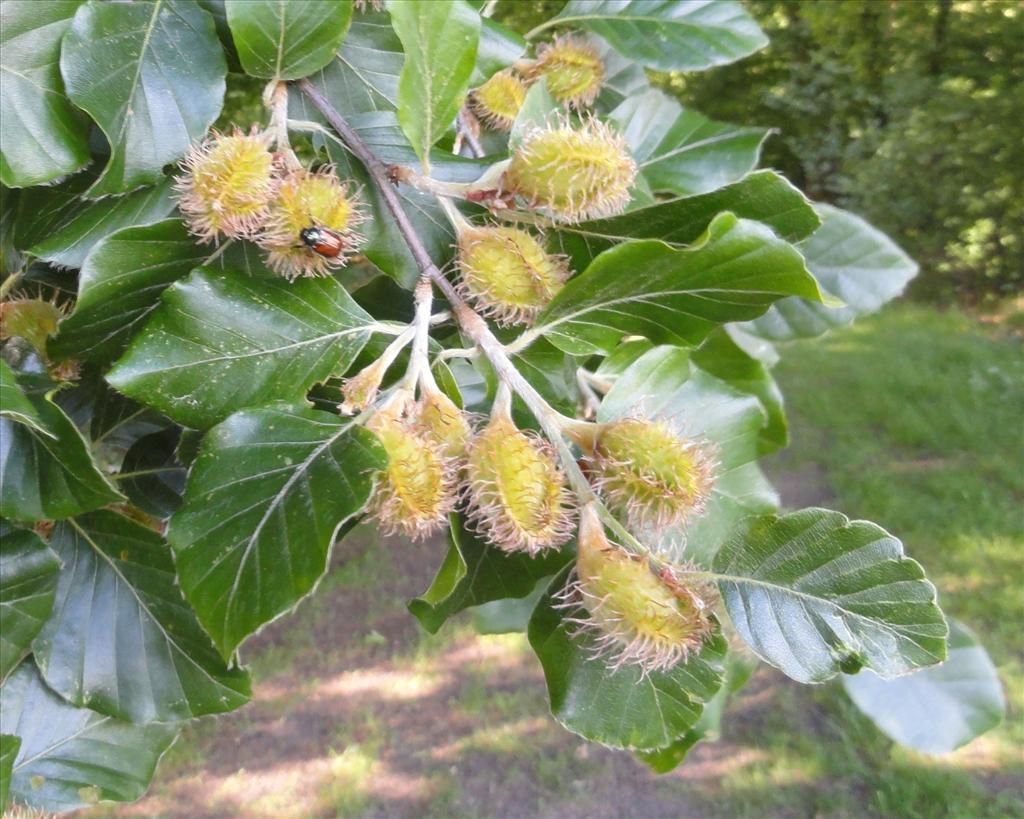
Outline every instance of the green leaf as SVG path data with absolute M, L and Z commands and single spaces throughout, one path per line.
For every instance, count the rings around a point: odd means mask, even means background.
M 212 251 L 198 247 L 180 220 L 171 218 L 147 226 L 126 228 L 111 234 L 99 242 L 85 260 L 80 273 L 78 296 L 73 312 L 61 321 L 58 334 L 48 345 L 49 354 L 57 358 L 72 358 L 108 362 L 120 355 L 143 320 L 158 304 L 160 295 L 166 287 L 184 276 L 208 257 Z
M 526 53 L 527 42 L 520 34 L 489 18 L 481 18 L 480 23 L 479 39 L 475 66 L 469 83 L 474 86 L 480 85 L 497 72 L 511 65 Z
M 476 62 L 480 25 L 480 16 L 462 0 L 432 0 L 428 3 L 411 0 L 391 0 L 388 4 L 393 27 L 405 48 L 405 59 L 399 79 L 398 102 L 399 122 L 425 168 L 429 167 L 429 151 L 452 124 L 465 99 L 470 77 Z
M 0 359 L 0 416 L 6 417 L 30 427 L 40 434 L 51 438 L 56 437 L 45 426 L 38 412 L 31 402 L 22 392 L 17 383 L 15 373 L 4 359 Z
M 620 53 L 651 68 L 662 70 L 699 70 L 734 62 L 768 45 L 768 39 L 738 0 L 699 0 L 683 3 L 672 0 L 571 0 L 556 17 L 536 29 L 527 36 L 553 25 L 569 25 L 591 31 L 603 37 Z
M 587 38 L 597 50 L 603 62 L 605 75 L 596 104 L 597 109 L 605 113 L 610 112 L 624 100 L 645 93 L 651 86 L 646 73 L 642 66 L 617 52 L 603 39 L 591 33 Z
M 408 603 L 408 609 L 429 633 L 436 633 L 448 618 L 468 608 L 496 600 L 524 597 L 532 592 L 539 579 L 554 574 L 571 559 L 571 553 L 564 550 L 543 553 L 533 558 L 521 553 L 510 554 L 488 543 L 467 529 L 465 519 L 461 515 L 452 517 L 449 550 L 429 590 Z
M 159 181 L 163 167 L 182 158 L 190 144 L 203 136 L 222 110 L 227 67 L 211 16 L 196 4 L 182 0 L 156 0 L 147 3 L 113 4 L 90 0 L 80 8 L 63 40 L 60 66 L 70 101 L 90 114 L 105 134 L 112 151 L 107 166 L 85 195 L 94 197 L 120 193 Z
M 10 189 L 0 184 L 0 278 L 5 278 L 16 271 L 23 270 L 23 259 L 14 242 L 14 225 L 19 195 L 19 191 Z
M 525 633 L 534 609 L 552 579 L 548 576 L 540 579 L 528 595 L 521 598 L 504 598 L 488 602 L 471 608 L 473 627 L 477 634 Z
M 98 469 L 90 455 L 85 442 L 67 416 L 55 405 L 41 396 L 30 396 L 29 400 L 44 425 L 53 435 L 46 435 L 7 418 L 0 418 L 0 433 L 3 441 L 0 456 L 0 515 L 15 520 L 28 521 L 60 519 L 92 510 L 124 498 Z
M 946 656 L 947 625 L 935 600 L 935 587 L 925 579 L 921 566 L 904 555 L 901 542 L 873 523 L 848 520 L 843 514 L 821 509 L 809 509 L 782 516 L 764 516 L 746 533 L 729 541 L 716 555 L 713 566 L 726 608 L 740 636 L 761 658 L 801 683 L 823 682 L 841 671 L 851 674 L 866 666 L 887 680 L 942 661 Z
M 61 39 L 82 0 L 5 0 L 0 9 L 0 48 L 3 54 L 0 89 L 0 119 L 4 124 L 3 144 L 0 148 L 0 181 L 8 187 L 25 187 L 50 182 L 83 167 L 89 160 L 86 122 L 65 97 L 58 64 Z
M 761 361 L 751 356 L 738 346 L 723 327 L 715 330 L 693 354 L 693 362 L 705 371 L 729 384 L 742 392 L 756 396 L 767 416 L 765 425 L 761 432 L 758 450 L 761 456 L 785 447 L 789 442 L 788 426 L 783 403 L 783 396 L 768 367 Z
M 698 240 L 719 213 L 727 210 L 739 217 L 765 223 L 782 239 L 793 243 L 808 236 L 821 224 L 814 209 L 801 192 L 774 171 L 763 170 L 754 172 L 741 180 L 708 193 L 671 200 L 636 209 L 615 217 L 584 222 L 576 225 L 560 225 L 551 231 L 560 252 L 570 255 L 575 270 L 582 270 L 599 254 L 619 243 L 631 239 L 659 239 L 679 249 Z
M 666 346 L 654 348 L 643 354 L 623 372 L 605 398 L 598 412 L 598 420 L 603 422 L 630 415 L 664 419 L 683 435 L 697 440 L 713 451 L 716 465 L 714 484 L 704 510 L 682 526 L 641 535 L 649 541 L 649 546 L 663 556 L 673 560 L 688 559 L 706 567 L 720 546 L 750 514 L 773 511 L 778 505 L 777 496 L 755 463 L 757 457 L 758 436 L 766 417 L 755 398 L 693 366 L 688 350 Z
M 682 737 L 667 747 L 650 751 L 638 751 L 636 756 L 658 774 L 668 773 L 679 765 L 698 742 L 706 740 L 714 741 L 718 739 L 725 707 L 731 695 L 742 688 L 759 665 L 756 659 L 734 651 L 729 651 L 725 660 L 725 682 L 705 706 L 700 718 L 693 728 Z
M 664 747 L 684 735 L 697 723 L 705 703 L 711 699 L 722 683 L 722 665 L 726 650 L 725 640 L 717 632 L 699 652 L 669 671 L 658 671 L 645 675 L 635 666 L 625 666 L 612 672 L 601 658 L 592 658 L 595 640 L 589 631 L 574 635 L 577 627 L 565 618 L 587 616 L 582 609 L 556 610 L 554 595 L 566 584 L 571 568 L 567 567 L 552 582 L 540 600 L 529 624 L 529 640 L 543 667 L 553 715 L 560 724 L 574 733 L 613 748 L 645 750 Z
M 546 80 L 542 77 L 531 85 L 513 123 L 509 136 L 508 144 L 510 150 L 515 150 L 532 130 L 543 127 L 556 121 L 558 117 L 563 116 L 564 109 L 551 94 L 548 89 Z
M 640 170 L 653 191 L 684 196 L 709 192 L 740 179 L 754 169 L 758 163 L 761 146 L 770 133 L 769 129 L 737 126 L 713 121 L 695 111 L 683 108 L 678 102 L 656 88 L 624 100 L 609 116 L 623 135 Z
M 103 510 L 57 524 L 49 541 L 62 562 L 53 613 L 33 643 L 35 661 L 48 686 L 72 704 L 135 723 L 166 722 L 233 710 L 249 700 L 250 686 L 246 671 L 227 668 L 177 587 L 171 551 L 160 534 L 122 515 Z
M 292 607 L 313 589 L 325 571 L 332 542 L 341 524 L 360 512 L 368 501 L 376 472 L 386 465 L 386 455 L 375 437 L 352 421 L 302 406 L 281 405 L 236 413 L 208 433 L 189 475 L 183 507 L 172 517 L 167 537 L 175 551 L 180 585 L 224 657 L 229 658 L 242 640 Z
M 126 452 L 139 437 L 168 428 L 171 422 L 160 414 L 118 393 L 107 384 L 97 369 L 88 366 L 73 387 L 60 390 L 55 396 L 55 402 L 81 430 L 86 431 L 95 460 L 109 471 L 121 463 Z
M 162 518 L 168 518 L 180 507 L 187 469 L 177 460 L 176 449 L 180 439 L 180 429 L 172 428 L 149 434 L 138 439 L 126 452 L 118 479 L 119 486 L 134 504 L 149 514 Z
M 29 189 L 20 194 L 15 229 L 16 244 L 38 258 L 56 265 L 78 268 L 82 266 L 90 250 L 105 237 L 125 227 L 148 224 L 165 218 L 175 209 L 172 179 L 164 179 L 158 185 L 123 196 L 94 201 L 84 201 L 79 197 L 91 183 L 92 175 L 84 174 L 58 187 Z
M 952 752 L 998 725 L 1005 716 L 1006 704 L 997 670 L 975 635 L 963 624 L 950 619 L 949 656 L 944 663 L 892 680 L 883 680 L 869 670 L 853 676 L 842 676 L 845 691 L 861 711 L 867 715 L 886 736 L 900 744 L 928 754 L 942 754 Z
M 3 626 L 0 636 L 0 680 L 4 680 L 28 652 L 31 642 L 49 616 L 52 610 L 60 563 L 57 557 L 33 531 L 15 528 L 0 519 L 0 613 Z
M 819 203 L 815 207 L 822 219 L 821 227 L 798 246 L 806 258 L 808 267 L 825 291 L 845 303 L 844 307 L 832 307 L 795 298 L 780 301 L 762 317 L 741 327 L 745 331 L 770 340 L 786 340 L 819 336 L 831 329 L 851 323 L 857 317 L 871 313 L 899 295 L 918 272 L 918 266 L 886 235 L 852 213 Z
M 352 0 L 226 0 L 227 19 L 241 63 L 246 73 L 259 78 L 287 80 L 299 79 L 320 70 L 331 61 L 344 39 L 352 17 Z
M 45 685 L 32 662 L 26 659 L 0 690 L 0 733 L 21 737 L 21 747 L 13 766 L 10 792 L 14 799 L 38 810 L 60 812 L 87 806 L 101 800 L 134 801 L 144 794 L 160 757 L 172 742 L 177 732 L 176 726 L 157 723 L 136 725 L 68 704 Z
M 399 77 L 405 59 L 402 44 L 391 25 L 387 13 L 365 12 L 356 16 L 335 60 L 308 78 L 348 117 L 365 112 L 397 110 Z M 289 106 L 296 106 L 302 118 L 322 122 L 324 117 L 301 94 L 290 95 Z
M 628 242 L 601 253 L 582 274 L 570 280 L 538 318 L 531 335 L 543 335 L 569 354 L 609 353 L 624 335 L 641 335 L 656 343 L 696 345 L 719 323 L 758 316 L 774 301 L 789 294 L 818 299 L 819 292 L 799 253 L 765 226 L 724 212 L 713 219 L 702 239 L 689 248 L 676 250 L 663 242 L 651 240 Z
M 14 735 L 0 734 L 0 811 L 6 811 L 10 789 L 12 769 L 21 744 L 21 739 Z
M 366 342 L 372 318 L 356 305 L 337 279 L 253 280 L 234 272 L 219 273 L 202 267 L 164 291 L 160 305 L 108 375 L 108 382 L 125 394 L 156 407 L 182 425 L 205 429 L 240 408 L 280 400 L 298 399 L 313 384 L 346 370 Z

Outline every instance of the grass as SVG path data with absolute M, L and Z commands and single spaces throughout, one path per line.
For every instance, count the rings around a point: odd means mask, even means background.
M 900 305 L 814 343 L 800 343 L 785 350 L 776 374 L 786 397 L 793 434 L 791 448 L 767 468 L 798 470 L 811 466 L 824 479 L 831 506 L 851 516 L 875 521 L 902 539 L 909 554 L 920 561 L 937 587 L 944 611 L 970 625 L 981 637 L 999 669 L 1010 704 L 1011 716 L 1005 725 L 943 762 L 889 746 L 843 698 L 816 696 L 826 713 L 843 727 L 825 744 L 786 733 L 782 724 L 767 733 L 774 757 L 795 757 L 819 768 L 818 776 L 848 781 L 881 816 L 1024 816 L 1020 800 L 991 798 L 967 772 L 974 770 L 983 778 L 998 779 L 997 770 L 1022 772 L 1024 685 L 1020 631 L 1024 618 L 1024 395 L 1024 359 L 1019 341 L 997 328 L 984 328 L 966 314 Z M 849 788 L 838 797 L 839 813 L 858 812 L 857 803 L 842 805 Z
M 394 590 L 403 555 L 368 540 L 325 580 L 318 594 L 275 627 L 252 656 L 257 702 L 237 714 L 189 727 L 160 770 L 150 799 L 120 815 L 168 816 L 509 817 L 878 817 L 982 819 L 1024 817 L 1021 713 L 1024 678 L 1020 652 L 1024 479 L 1024 371 L 1020 343 L 961 314 L 902 305 L 829 337 L 786 347 L 777 375 L 788 400 L 793 446 L 765 464 L 772 475 L 802 475 L 803 486 L 849 516 L 872 519 L 899 536 L 937 584 L 944 609 L 979 632 L 998 666 L 1012 707 L 1007 723 L 948 758 L 930 758 L 892 745 L 834 686 L 798 686 L 763 668 L 727 713 L 721 741 L 700 746 L 675 773 L 656 778 L 628 756 L 588 745 L 560 729 L 548 716 L 542 680 L 523 635 L 474 636 L 467 617 L 432 636 L 416 630 L 401 614 L 403 590 Z M 365 595 L 366 612 L 350 612 L 337 624 L 339 601 Z M 292 749 L 285 759 L 267 737 Z M 226 745 L 246 749 L 231 756 Z

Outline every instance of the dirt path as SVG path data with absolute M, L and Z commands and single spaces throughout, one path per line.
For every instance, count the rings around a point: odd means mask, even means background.
M 733 705 L 722 741 L 698 745 L 684 765 L 665 777 L 656 777 L 629 755 L 591 746 L 559 728 L 548 715 L 541 671 L 521 636 L 477 637 L 467 623 L 446 628 L 436 637 L 427 636 L 404 609 L 404 601 L 427 587 L 444 545 L 419 546 L 353 537 L 336 550 L 328 578 L 314 598 L 252 640 L 245 659 L 254 665 L 254 701 L 239 712 L 190 727 L 165 761 L 148 796 L 134 805 L 93 811 L 90 816 L 301 818 L 347 816 L 420 819 L 424 817 L 537 817 L 595 819 L 711 817 L 743 814 L 778 817 L 818 815 L 819 796 L 838 786 L 854 792 L 857 784 L 818 783 L 803 769 L 779 768 L 763 738 L 802 732 L 812 737 L 835 730 L 811 693 L 802 692 L 768 669 L 762 669 Z M 820 475 L 806 472 L 776 478 L 787 503 L 813 504 L 828 500 Z

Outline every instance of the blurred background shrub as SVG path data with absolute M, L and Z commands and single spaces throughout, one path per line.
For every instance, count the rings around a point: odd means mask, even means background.
M 810 196 L 855 211 L 894 237 L 922 266 L 910 294 L 926 301 L 983 304 L 1020 293 L 1024 272 L 1024 4 L 1010 0 L 747 0 L 746 4 L 771 39 L 770 47 L 737 63 L 706 72 L 663 75 L 655 79 L 679 99 L 715 119 L 778 128 L 766 145 L 761 165 L 779 169 Z M 496 16 L 522 31 L 561 9 L 560 0 L 498 3 Z

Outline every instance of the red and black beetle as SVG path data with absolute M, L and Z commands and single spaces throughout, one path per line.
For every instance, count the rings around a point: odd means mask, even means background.
M 326 258 L 337 258 L 345 248 L 345 238 L 340 234 L 325 227 L 307 227 L 300 232 L 300 239 L 305 247 Z

